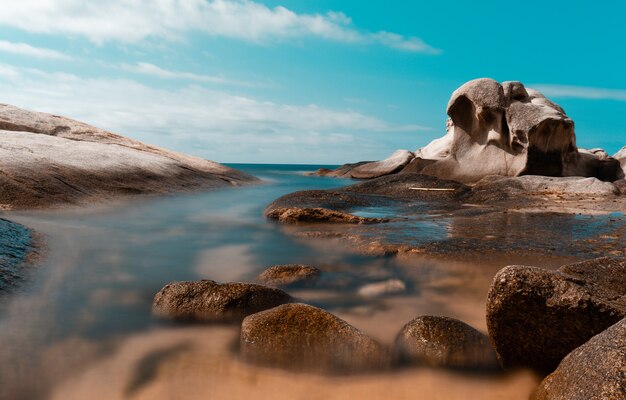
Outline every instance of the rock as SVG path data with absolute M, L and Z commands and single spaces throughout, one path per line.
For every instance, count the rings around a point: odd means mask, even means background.
M 258 181 L 254 177 L 214 162 L 170 151 L 138 142 L 68 118 L 20 109 L 9 105 L 0 104 L 0 169 L 3 173 L 0 177 L 0 208 L 11 209 L 36 208 L 107 200 L 115 197 L 142 194 L 158 194 L 243 184 Z
M 530 367 L 543 372 L 552 372 L 567 354 L 610 326 L 626 316 L 626 259 L 599 258 L 594 260 L 563 266 L 557 272 L 526 266 L 508 266 L 496 274 L 489 292 L 487 306 L 487 322 L 489 333 L 501 363 L 505 368 Z
M 346 178 L 351 178 L 351 172 L 354 168 L 363 165 L 375 162 L 373 161 L 361 161 L 363 162 L 345 164 L 341 166 L 334 170 L 330 170 L 326 168 L 322 168 L 311 175 L 335 177 Z
M 0 295 L 11 291 L 17 287 L 26 279 L 28 267 L 38 250 L 34 232 L 28 228 L 20 224 L 1 218 L 0 219 Z
M 574 350 L 563 359 L 556 370 L 542 382 L 532 397 L 533 400 L 585 400 L 626 399 L 626 318 L 617 323 L 601 333 L 591 338 L 588 342 Z
M 624 178 L 626 174 L 626 146 L 623 146 L 617 153 L 613 155 L 613 158 L 617 160 L 620 164 L 621 165 L 622 173 L 621 179 L 625 179 Z
M 309 223 L 337 223 L 360 224 L 366 224 L 387 222 L 387 219 L 379 218 L 371 218 L 361 217 L 346 213 L 323 208 L 309 208 L 292 207 L 288 208 L 274 208 L 266 213 L 266 218 L 275 219 L 283 223 L 298 223 L 302 222 Z
M 398 279 L 390 279 L 385 281 L 368 284 L 363 286 L 358 290 L 358 294 L 365 297 L 374 297 L 381 296 L 389 294 L 401 293 L 406 291 L 406 287 L 405 283 Z
M 495 353 L 487 336 L 465 323 L 455 319 L 441 316 L 421 316 L 407 323 L 398 334 L 395 341 L 395 350 L 400 359 L 407 362 L 436 367 L 442 367 L 476 369 L 498 369 L 499 367 Z
M 385 160 L 375 162 L 367 163 L 357 166 L 351 170 L 350 175 L 352 178 L 359 179 L 370 179 L 392 174 L 401 170 L 414 158 L 414 154 L 407 150 L 398 150 Z
M 391 361 L 389 353 L 382 345 L 344 321 L 333 315 L 316 307 L 303 304 L 287 304 L 252 315 L 244 319 L 241 330 L 240 345 L 241 356 L 246 361 L 259 364 L 282 367 L 292 370 L 302 370 L 320 372 L 356 372 L 378 370 L 389 368 Z
M 155 295 L 152 307 L 153 315 L 166 319 L 206 322 L 227 323 L 240 321 L 248 315 L 292 301 L 291 297 L 281 290 L 254 284 L 244 283 L 231 283 L 219 284 L 211 280 L 202 280 L 191 282 L 173 282 L 166 285 Z
M 311 284 L 313 282 L 320 276 L 321 272 L 318 268 L 310 266 L 297 264 L 290 264 L 288 265 L 278 265 L 270 267 L 261 273 L 258 278 L 260 282 L 270 286 L 294 286 Z

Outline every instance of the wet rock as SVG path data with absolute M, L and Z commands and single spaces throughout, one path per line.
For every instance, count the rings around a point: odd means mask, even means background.
M 495 353 L 487 336 L 465 323 L 455 319 L 441 316 L 422 316 L 411 321 L 404 326 L 398 334 L 395 341 L 395 350 L 399 358 L 407 362 L 436 367 L 442 367 L 476 369 L 498 369 L 499 367 Z
M 623 319 L 606 330 L 590 339 L 587 343 L 575 349 L 562 360 L 557 369 L 542 382 L 533 396 L 532 400 L 585 400 L 626 399 L 626 319 Z
M 385 281 L 368 284 L 363 286 L 358 290 L 358 294 L 365 297 L 375 297 L 384 295 L 401 293 L 406 291 L 406 284 L 402 281 L 398 279 L 390 279 Z
M 281 290 L 254 284 L 244 283 L 231 283 L 219 284 L 211 280 L 202 280 L 189 282 L 173 282 L 166 285 L 155 295 L 152 307 L 153 315 L 166 319 L 206 322 L 215 322 L 219 323 L 238 322 L 248 315 L 287 303 L 292 300 L 290 296 Z
M 310 266 L 298 264 L 291 264 L 287 265 L 278 265 L 270 267 L 261 273 L 258 278 L 260 282 L 270 286 L 298 286 L 312 284 L 320 276 L 321 272 L 318 268 Z
M 391 360 L 389 353 L 382 345 L 346 322 L 331 314 L 318 308 L 303 304 L 287 304 L 249 316 L 243 320 L 240 341 L 241 358 L 249 362 L 298 370 L 321 372 L 356 372 L 386 369 L 390 366 Z
M 347 213 L 318 207 L 314 208 L 305 208 L 295 207 L 287 208 L 277 207 L 266 212 L 266 218 L 275 219 L 283 223 L 336 223 L 359 224 L 367 224 L 387 222 L 387 219 L 379 218 L 373 218 L 361 217 Z
M 25 110 L 5 104 L 0 104 L 0 170 L 4 172 L 0 176 L 0 209 L 38 208 L 109 200 L 114 197 L 144 194 L 159 194 L 236 185 L 258 181 L 252 176 L 214 162 L 155 147 L 64 117 Z
M 368 179 L 375 178 L 395 173 L 401 170 L 414 158 L 414 154 L 407 150 L 398 150 L 385 160 L 375 162 L 367 163 L 358 166 L 352 169 L 350 173 L 350 177 L 357 179 Z
M 626 316 L 626 259 L 599 258 L 594 260 L 563 266 L 557 272 L 526 266 L 508 266 L 497 273 L 489 292 L 487 306 L 487 322 L 489 333 L 501 363 L 505 368 L 530 367 L 543 372 L 552 372 L 567 354 L 610 326 Z

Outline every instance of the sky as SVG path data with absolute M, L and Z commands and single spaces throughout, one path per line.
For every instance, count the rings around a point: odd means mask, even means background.
M 551 1 L 510 2 L 334 0 L 96 0 L 0 0 L 0 103 L 68 116 L 138 140 L 222 162 L 332 164 L 385 158 L 397 149 L 414 150 L 445 134 L 446 105 L 452 91 L 468 80 L 487 76 L 499 81 L 518 80 L 540 91 L 562 106 L 575 122 L 578 147 L 602 147 L 612 154 L 626 144 L 626 29 L 622 21 L 626 11 L 625 2 Z

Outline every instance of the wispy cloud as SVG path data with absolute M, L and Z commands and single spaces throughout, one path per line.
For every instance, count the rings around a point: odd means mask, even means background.
M 110 0 L 96 4 L 79 0 L 20 0 L 4 5 L 0 18 L 0 24 L 11 26 L 30 32 L 77 35 L 98 43 L 113 41 L 131 43 L 150 38 L 178 39 L 189 31 L 199 31 L 211 36 L 225 37 L 259 43 L 305 37 L 316 37 L 343 43 L 377 44 L 403 51 L 436 54 L 440 51 L 416 37 L 408 37 L 387 31 L 371 32 L 358 29 L 344 13 L 330 12 L 323 14 L 300 14 L 281 6 L 272 8 L 250 0 Z
M 257 84 L 234 80 L 229 79 L 219 76 L 192 73 L 188 72 L 176 71 L 165 69 L 153 64 L 144 62 L 139 62 L 132 65 L 128 64 L 124 64 L 120 67 L 126 71 L 153 76 L 164 79 L 183 80 L 207 83 L 222 84 L 228 84 L 244 86 L 256 86 Z
M 45 48 L 35 47 L 25 43 L 18 43 L 0 40 L 0 52 L 3 52 L 16 54 L 30 56 L 38 58 L 57 59 L 69 60 L 70 57 L 58 51 L 50 49 Z
M 548 84 L 537 84 L 528 86 L 541 92 L 546 96 L 558 98 L 573 98 L 599 100 L 603 100 L 626 101 L 626 90 L 622 89 L 615 89 L 591 87 L 564 85 Z
M 384 149 L 374 140 L 368 139 L 367 134 L 411 132 L 427 129 L 416 125 L 395 124 L 353 111 L 335 110 L 314 104 L 303 105 L 283 104 L 206 88 L 195 85 L 186 85 L 174 90 L 155 88 L 129 79 L 83 78 L 70 74 L 45 72 L 37 69 L 20 68 L 0 63 L 0 102 L 13 104 L 26 108 L 66 115 L 106 129 L 160 145 L 188 151 L 220 161 L 270 161 L 279 154 L 285 155 L 284 161 L 334 162 L 345 159 L 345 154 L 355 154 L 356 147 L 360 152 L 359 157 L 379 158 L 392 149 Z M 322 154 L 314 159 L 308 159 L 316 154 Z

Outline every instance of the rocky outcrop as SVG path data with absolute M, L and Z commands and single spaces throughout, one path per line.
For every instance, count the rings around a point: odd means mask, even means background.
M 626 399 L 626 318 L 617 323 L 601 333 L 595 336 L 582 346 L 574 350 L 563 359 L 558 368 L 543 381 L 532 397 L 533 400 L 585 400 Z
M 152 308 L 153 315 L 163 319 L 187 321 L 225 323 L 238 322 L 248 315 L 284 304 L 292 300 L 290 296 L 281 290 L 254 284 L 244 283 L 233 283 L 219 284 L 210 280 L 189 282 L 172 282 L 163 287 L 154 297 Z
M 312 208 L 289 207 L 289 208 L 278 207 L 270 210 L 266 213 L 267 218 L 274 219 L 284 223 L 336 223 L 359 224 L 368 224 L 386 222 L 386 219 L 378 218 L 372 218 L 362 217 L 342 212 L 318 207 Z
M 8 105 L 0 104 L 0 188 L 0 208 L 11 209 L 36 208 L 101 201 L 123 196 L 142 194 L 159 194 L 236 185 L 258 181 L 254 177 L 214 162 L 158 148 L 61 116 L 29 111 Z
M 440 316 L 423 316 L 414 319 L 405 325 L 398 334 L 395 341 L 395 351 L 400 359 L 407 362 L 436 367 L 444 367 L 470 369 L 495 369 L 499 368 L 495 353 L 487 336 L 470 326 L 456 319 Z
M 310 266 L 298 264 L 290 264 L 288 265 L 278 265 L 270 267 L 261 273 L 257 279 L 265 285 L 281 287 L 279 286 L 289 287 L 310 285 L 315 282 L 322 272 L 318 268 Z
M 613 155 L 613 158 L 619 161 L 620 165 L 622 169 L 622 173 L 626 176 L 626 146 L 623 146 L 617 153 Z M 624 176 L 621 177 L 624 178 Z
M 400 171 L 414 158 L 414 154 L 407 150 L 398 150 L 385 160 L 375 162 L 367 163 L 356 167 L 351 170 L 350 176 L 355 179 L 369 179 L 387 175 Z
M 300 370 L 320 372 L 355 372 L 379 370 L 389 368 L 391 364 L 391 359 L 388 351 L 376 341 L 346 322 L 331 314 L 318 308 L 303 304 L 287 304 L 249 316 L 242 323 L 240 342 L 240 351 L 243 359 L 252 363 L 289 368 L 291 370 Z
M 508 266 L 496 274 L 488 295 L 487 310 L 487 322 L 489 333 L 501 363 L 505 368 L 530 367 L 546 373 L 553 371 L 567 354 L 610 326 L 626 316 L 626 259 L 602 258 L 564 266 L 555 272 L 535 267 L 521 266 Z
M 621 167 L 616 155 L 614 159 L 600 149 L 585 150 L 577 148 L 573 122 L 562 108 L 537 91 L 526 87 L 521 82 L 513 81 L 499 83 L 492 79 L 480 78 L 466 83 L 453 92 L 447 107 L 447 134 L 413 153 L 414 158 L 405 153 L 405 158 L 400 157 L 401 151 L 396 152 L 389 159 L 376 163 L 366 163 L 357 167 L 353 165 L 341 166 L 341 177 L 370 178 L 400 172 L 400 168 L 392 168 L 405 161 L 407 172 L 415 172 L 461 182 L 474 182 L 490 175 L 513 176 L 527 175 L 595 177 L 604 181 L 613 181 L 624 178 L 623 161 Z M 358 171 L 377 171 L 369 174 Z M 384 169 L 378 165 L 389 166 Z

